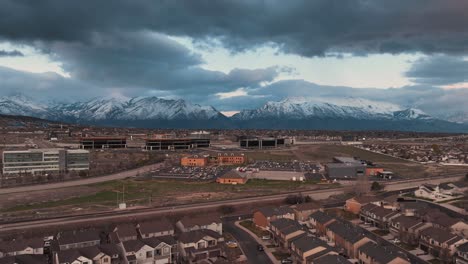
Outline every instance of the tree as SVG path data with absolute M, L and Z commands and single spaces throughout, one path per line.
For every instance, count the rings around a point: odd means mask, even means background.
M 371 190 L 374 191 L 378 191 L 383 189 L 383 186 L 379 183 L 375 181 L 374 181 L 371 186 Z

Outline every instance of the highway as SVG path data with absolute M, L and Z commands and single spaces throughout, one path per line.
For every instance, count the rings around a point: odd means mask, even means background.
M 222 205 L 239 205 L 253 203 L 269 202 L 283 199 L 292 192 L 280 194 L 243 198 L 229 200 L 217 201 L 193 204 L 180 205 L 171 207 L 148 208 L 127 210 L 111 211 L 97 213 L 67 216 L 25 221 L 14 221 L 10 222 L 6 221 L 0 222 L 0 231 L 24 231 L 25 229 L 64 225 L 75 224 L 81 224 L 92 223 L 98 221 L 108 221 L 122 219 L 122 218 L 133 219 L 167 213 L 174 213 L 183 212 L 189 210 L 203 210 L 216 208 Z M 390 191 L 397 191 L 416 187 L 424 183 L 437 183 L 457 180 L 453 177 L 445 177 L 434 179 L 419 179 L 395 182 L 386 184 L 385 190 Z M 308 191 L 302 191 L 302 195 L 308 195 L 315 200 L 323 200 L 328 198 L 333 195 L 341 194 L 347 189 L 344 187 L 339 187 L 331 189 Z

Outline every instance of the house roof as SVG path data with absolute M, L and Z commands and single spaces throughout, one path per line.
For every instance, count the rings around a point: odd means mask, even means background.
M 186 216 L 181 219 L 180 221 L 183 225 L 185 227 L 190 227 L 198 225 L 199 226 L 203 225 L 207 225 L 215 223 L 219 224 L 221 221 L 219 215 L 213 214 L 201 214 L 194 216 L 190 217 Z
M 349 200 L 354 200 L 359 203 L 362 204 L 367 204 L 373 202 L 379 201 L 380 199 L 378 197 L 374 196 L 356 196 L 352 198 Z
M 289 219 L 283 218 L 282 218 L 271 222 L 270 225 L 281 231 L 288 229 L 286 228 L 294 227 L 298 229 L 298 230 L 302 229 L 302 226 L 297 221 Z
M 214 239 L 218 239 L 222 236 L 218 233 L 208 229 L 202 229 L 200 230 L 196 230 L 188 232 L 184 232 L 180 235 L 178 240 L 186 244 L 192 242 L 196 242 L 202 239 L 207 236 L 212 238 Z
M 219 177 L 217 178 L 226 179 L 244 179 L 244 177 L 240 175 L 235 171 L 231 170 Z
M 351 264 L 351 262 L 347 260 L 347 259 L 340 255 L 336 255 L 328 254 L 330 255 L 326 255 L 315 260 L 314 259 L 314 264 Z
M 431 214 L 430 221 L 431 222 L 440 226 L 449 228 L 450 227 L 459 222 L 463 220 L 455 218 L 449 216 L 444 213 L 440 213 L 435 215 L 433 214 Z
M 313 219 L 318 222 L 322 224 L 329 222 L 329 221 L 334 219 L 333 217 L 327 214 L 322 211 L 319 210 L 312 213 L 309 217 L 309 219 Z
M 0 251 L 7 252 L 14 252 L 23 250 L 27 248 L 27 247 L 36 248 L 43 248 L 44 244 L 44 242 L 42 238 L 32 238 L 28 239 L 18 239 L 10 241 L 4 241 L 0 242 Z
M 92 229 L 88 229 L 90 230 L 74 231 L 68 231 L 60 233 L 58 240 L 59 244 L 60 245 L 78 243 L 92 241 L 100 241 L 99 231 Z
M 460 252 L 468 253 L 468 242 L 467 242 L 463 244 L 459 246 L 458 246 L 457 250 Z
M 318 238 L 313 236 L 304 235 L 300 237 L 291 242 L 291 244 L 294 244 L 294 247 L 298 248 L 300 251 L 305 252 L 312 250 L 318 247 L 320 247 L 329 248 L 328 244 Z
M 403 259 L 407 259 L 402 254 L 393 250 L 389 247 L 381 246 L 383 245 L 378 245 L 375 243 L 371 241 L 370 241 L 359 247 L 359 249 L 358 250 L 368 256 L 369 256 L 377 262 L 380 263 L 388 263 L 395 259 L 399 257 Z
M 136 227 L 134 224 L 119 224 L 121 225 L 117 225 L 114 230 L 118 233 L 119 237 L 135 237 L 137 236 L 137 232 Z
M 269 217 L 281 215 L 292 214 L 294 213 L 292 209 L 290 207 L 286 206 L 282 206 L 280 207 L 264 207 L 259 209 L 258 211 L 262 213 L 265 217 Z
M 347 222 L 343 221 L 335 221 L 328 225 L 327 228 L 328 229 L 334 233 L 347 241 L 348 241 L 354 244 L 355 243 L 366 237 L 362 231 L 358 228 Z
M 161 243 L 168 244 L 166 243 L 158 238 L 159 237 L 153 237 L 151 238 L 142 239 L 143 242 L 148 245 L 154 248 L 158 247 Z
M 162 218 L 157 220 L 151 221 L 143 222 L 139 224 L 139 229 L 142 234 L 158 233 L 158 232 L 174 230 L 174 228 L 171 222 L 164 218 Z
M 102 253 L 105 254 L 98 246 L 90 246 L 92 247 L 87 247 L 78 249 L 79 252 L 84 256 L 90 259 L 92 259 L 96 257 L 98 255 Z
M 139 240 L 130 240 L 128 241 L 123 242 L 123 245 L 126 251 L 129 252 L 136 252 L 140 250 L 140 249 L 146 245 L 147 244 Z
M 1 258 L 0 259 L 0 264 L 48 264 L 48 260 L 46 255 L 19 255 L 15 256 L 9 256 Z
M 165 243 L 170 245 L 174 245 L 178 243 L 177 242 L 175 238 L 171 235 L 167 235 L 165 236 L 161 236 L 157 237 L 157 238 Z
M 315 202 L 307 202 L 309 203 L 304 203 L 292 206 L 291 208 L 294 210 L 299 211 L 315 210 L 320 208 L 321 207 L 320 204 L 319 204 Z
M 57 254 L 58 258 L 60 263 L 71 263 L 79 258 L 83 256 L 77 249 L 67 249 L 69 250 L 58 251 Z
M 429 237 L 436 241 L 440 243 L 445 243 L 452 244 L 460 240 L 462 238 L 455 234 L 451 233 L 446 230 L 440 228 L 434 227 L 430 227 L 421 231 L 421 236 Z
M 120 250 L 117 244 L 103 244 L 99 245 L 100 250 L 104 253 L 112 257 L 112 256 L 116 255 L 120 255 Z
M 410 228 L 422 223 L 421 220 L 415 217 L 411 217 L 402 215 L 403 216 L 399 216 L 393 219 L 392 222 L 399 223 L 401 227 L 406 228 Z

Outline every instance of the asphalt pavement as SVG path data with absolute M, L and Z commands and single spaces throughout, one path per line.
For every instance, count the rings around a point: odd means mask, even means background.
M 271 260 L 268 257 L 265 252 L 261 252 L 256 249 L 258 244 L 249 234 L 235 226 L 234 221 L 224 221 L 223 224 L 224 231 L 230 233 L 238 242 L 240 246 L 247 258 L 250 264 L 272 264 Z

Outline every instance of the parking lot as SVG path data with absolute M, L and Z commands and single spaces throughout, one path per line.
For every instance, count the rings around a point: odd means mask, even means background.
M 167 167 L 156 170 L 144 175 L 144 177 L 148 177 L 162 179 L 174 179 L 195 180 L 199 180 L 203 181 L 215 179 L 220 176 L 227 172 L 230 168 L 222 166 L 202 167 L 193 167 L 175 166 Z

